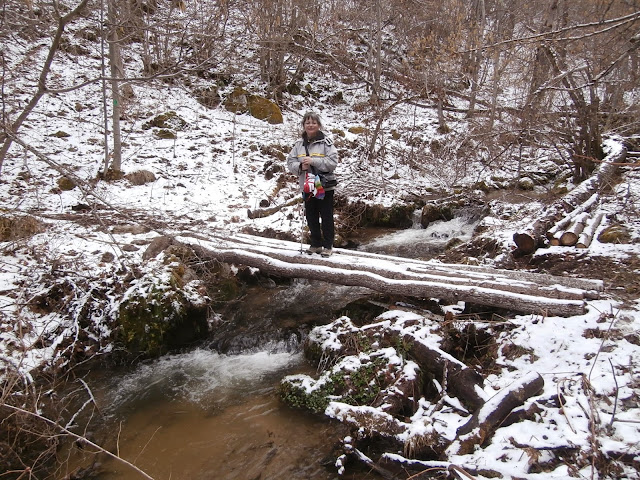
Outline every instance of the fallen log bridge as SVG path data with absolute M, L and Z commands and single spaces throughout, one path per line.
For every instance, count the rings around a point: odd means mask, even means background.
M 604 286 L 602 281 L 562 277 L 519 271 L 503 270 L 479 266 L 445 264 L 435 261 L 423 261 L 342 249 L 334 249 L 334 255 L 328 258 L 302 253 L 301 244 L 241 234 L 217 234 L 204 236 L 194 233 L 182 233 L 172 240 L 190 246 L 203 259 L 210 259 L 232 264 L 251 266 L 267 273 L 285 277 L 314 279 L 342 285 L 365 287 L 380 292 L 420 298 L 435 298 L 455 303 L 459 301 L 480 305 L 498 307 L 515 311 L 550 316 L 573 316 L 586 312 L 586 300 L 597 299 Z

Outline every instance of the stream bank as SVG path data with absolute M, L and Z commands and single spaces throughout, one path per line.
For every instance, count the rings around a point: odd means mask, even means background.
M 403 299 L 387 298 L 362 288 L 336 286 L 312 280 L 283 280 L 262 275 L 249 269 L 235 269 L 222 265 L 205 265 L 178 246 L 166 246 L 163 256 L 144 255 L 150 273 L 132 267 L 123 273 L 116 265 L 100 284 L 105 290 L 99 292 L 86 276 L 58 278 L 70 269 L 53 271 L 54 285 L 38 293 L 33 304 L 42 314 L 76 308 L 88 315 L 109 311 L 109 298 L 125 296 L 133 307 L 127 318 L 133 321 L 135 312 L 145 305 L 152 306 L 169 291 L 179 290 L 176 305 L 189 306 L 190 299 L 209 294 L 212 303 L 197 303 L 197 308 L 185 308 L 183 313 L 172 317 L 172 328 L 179 332 L 182 318 L 195 329 L 177 338 L 172 335 L 169 354 L 161 346 L 162 322 L 151 323 L 152 331 L 147 328 L 154 312 L 163 317 L 164 308 L 148 308 L 137 331 L 142 339 L 152 340 L 150 352 L 114 350 L 90 363 L 86 355 L 92 350 L 82 348 L 85 338 L 96 351 L 106 346 L 96 323 L 84 319 L 80 325 L 80 337 L 60 345 L 64 355 L 61 359 L 74 363 L 73 375 L 86 383 L 72 382 L 68 384 L 75 393 L 74 397 L 56 385 L 62 410 L 47 409 L 50 418 L 74 419 L 74 431 L 84 434 L 131 461 L 145 458 L 145 452 L 166 460 L 164 471 L 188 470 L 188 466 L 178 466 L 177 457 L 191 458 L 190 463 L 197 463 L 192 454 L 207 459 L 208 464 L 232 471 L 250 456 L 249 452 L 257 452 L 253 463 L 260 465 L 270 458 L 298 447 L 289 445 L 283 440 L 261 458 L 262 446 L 271 441 L 260 435 L 251 435 L 252 426 L 241 433 L 230 427 L 233 418 L 247 420 L 258 414 L 263 429 L 275 433 L 282 424 L 281 437 L 287 434 L 292 417 L 309 431 L 296 430 L 300 447 L 324 452 L 314 460 L 324 466 L 324 455 L 333 456 L 336 440 L 344 437 L 344 425 L 311 417 L 308 424 L 300 419 L 307 416 L 287 407 L 278 400 L 275 392 L 281 377 L 298 372 L 314 373 L 300 353 L 309 331 L 315 326 L 326 324 L 343 315 L 349 316 L 356 324 L 365 324 Z M 222 377 L 234 389 L 242 383 L 244 364 L 234 362 L 244 358 L 255 358 L 273 367 L 273 371 L 251 374 L 251 367 L 246 372 L 253 380 L 253 390 L 241 386 L 236 395 L 219 386 L 199 397 L 196 392 L 206 381 L 183 360 L 198 351 L 219 363 L 228 363 L 239 377 Z M 58 478 L 111 478 L 112 464 L 73 443 L 58 453 L 62 460 Z M 208 419 L 213 417 L 230 432 L 229 444 L 242 437 L 247 449 L 237 447 L 238 459 L 205 440 L 210 433 L 219 438 L 222 434 L 210 425 Z M 173 438 L 184 438 L 189 452 L 170 456 Z M 114 395 L 133 382 L 140 388 L 127 395 L 132 401 L 119 402 Z M 172 363 L 173 372 L 156 375 L 140 375 L 146 369 L 153 370 Z M 325 478 L 319 469 L 312 477 L 301 471 L 286 474 L 291 478 Z M 284 367 L 270 363 L 280 355 L 289 356 L 292 362 Z M 440 241 L 428 229 L 416 230 L 412 234 Z M 89 291 L 84 303 L 73 302 L 75 291 Z M 218 279 L 218 283 L 192 283 L 193 278 Z M 116 324 L 110 324 L 119 338 L 129 338 Z M 205 319 L 212 334 L 198 338 L 203 331 Z M 232 400 L 228 403 L 211 400 L 219 395 Z M 334 465 L 328 465 L 328 478 L 335 474 Z M 215 459 L 218 454 L 228 459 L 226 465 Z M 155 240 L 148 243 L 147 252 L 153 252 Z M 153 360 L 148 353 L 166 352 Z M 407 231 L 395 232 L 406 241 Z M 216 376 L 217 372 L 204 369 L 208 375 Z M 196 425 L 203 425 L 204 431 L 196 431 Z M 56 376 L 58 366 L 49 373 Z

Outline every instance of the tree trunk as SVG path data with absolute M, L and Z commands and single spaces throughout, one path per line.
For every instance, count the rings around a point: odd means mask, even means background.
M 119 79 L 123 77 L 123 68 L 119 42 L 117 16 L 115 0 L 108 0 L 108 7 L 109 37 L 109 55 L 110 63 L 112 102 L 113 100 L 112 113 L 113 151 L 110 165 L 105 165 L 104 175 L 106 179 L 108 169 L 110 168 L 115 172 L 121 172 L 121 147 L 122 149 L 121 136 L 120 121 L 122 102 L 122 96 L 120 92 Z
M 481 64 L 483 57 L 484 39 L 486 24 L 486 13 L 485 0 L 477 0 L 476 13 L 476 20 L 477 24 L 474 31 L 471 47 L 471 72 L 470 77 L 471 89 L 470 98 L 467 116 L 470 118 L 474 115 L 475 106 L 479 89 L 479 81 L 481 68 Z

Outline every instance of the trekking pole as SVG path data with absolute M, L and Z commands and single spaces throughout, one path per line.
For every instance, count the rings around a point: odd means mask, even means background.
M 300 253 L 303 253 L 303 247 L 304 227 L 304 223 L 306 210 L 306 203 L 303 197 L 302 208 L 301 223 L 300 244 Z

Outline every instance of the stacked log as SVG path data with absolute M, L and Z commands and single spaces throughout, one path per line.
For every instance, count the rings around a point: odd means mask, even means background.
M 567 229 L 563 233 L 560 237 L 560 245 L 565 246 L 573 246 L 576 244 L 580 234 L 582 233 L 590 216 L 589 212 L 583 212 L 575 218 Z
M 379 255 L 363 252 L 335 249 L 336 254 L 329 259 L 302 253 L 301 244 L 227 232 L 210 234 L 206 237 L 196 233 L 186 232 L 172 240 L 177 244 L 189 246 L 203 261 L 214 260 L 225 263 L 248 266 L 260 269 L 264 273 L 287 277 L 306 278 L 349 286 L 358 286 L 390 294 L 423 298 L 438 298 L 455 303 L 459 301 L 528 313 L 536 313 L 549 316 L 571 316 L 584 314 L 587 300 L 597 298 L 603 288 L 602 281 L 572 278 L 460 265 L 452 265 Z
M 562 245 L 561 238 L 565 232 L 570 231 L 573 226 L 575 228 L 576 221 L 583 220 L 584 214 L 590 211 L 597 202 L 599 197 L 598 193 L 594 193 L 583 203 L 572 210 L 559 221 L 552 226 L 547 232 L 546 235 L 551 245 L 554 246 Z
M 590 217 L 583 231 L 579 236 L 577 241 L 575 245 L 577 248 L 584 249 L 589 247 L 594 237 L 596 231 L 601 222 L 604 214 L 601 212 L 594 216 L 595 217 Z
M 538 220 L 527 228 L 512 235 L 517 248 L 514 252 L 514 256 L 530 255 L 539 248 L 548 244 L 552 246 L 577 246 L 579 242 L 583 246 L 579 248 L 588 248 L 591 241 L 580 242 L 580 235 L 587 229 L 587 225 L 597 224 L 591 233 L 591 237 L 603 217 L 596 214 L 588 217 L 580 215 L 586 212 L 592 212 L 599 199 L 599 192 L 608 184 L 627 155 L 627 150 L 623 148 L 608 156 L 600 165 L 593 176 L 586 180 L 564 197 L 546 209 Z M 599 216 L 599 222 L 595 221 Z

